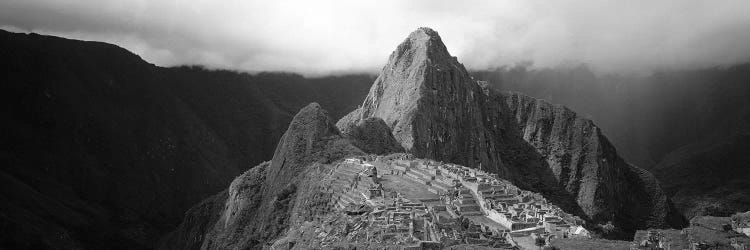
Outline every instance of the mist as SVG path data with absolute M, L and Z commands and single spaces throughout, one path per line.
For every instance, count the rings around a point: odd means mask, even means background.
M 391 51 L 413 30 L 421 26 L 431 27 L 439 32 L 451 53 L 471 69 L 483 69 L 532 61 L 535 67 L 556 67 L 566 65 L 586 64 L 596 72 L 613 73 L 649 72 L 655 70 L 692 68 L 727 65 L 750 61 L 750 1 L 744 1 L 553 1 L 472 1 L 458 3 L 454 1 L 300 1 L 152 1 L 12 0 L 0 2 L 0 28 L 18 32 L 32 32 L 85 40 L 103 41 L 119 45 L 160 66 L 195 65 L 252 72 L 265 71 L 291 71 L 311 75 L 332 74 L 344 72 L 375 72 L 382 67 Z

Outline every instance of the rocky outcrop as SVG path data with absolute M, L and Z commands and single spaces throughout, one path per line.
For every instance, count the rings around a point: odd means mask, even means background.
M 649 173 L 625 163 L 616 153 L 612 146 L 591 121 L 577 117 L 574 112 L 547 104 L 535 106 L 525 105 L 533 99 L 516 96 L 507 97 L 490 89 L 486 83 L 474 81 L 462 64 L 449 54 L 439 35 L 429 28 L 420 28 L 412 33 L 392 54 L 371 88 L 361 107 L 348 115 L 347 119 L 381 118 L 392 129 L 394 137 L 407 151 L 418 157 L 446 161 L 484 169 L 496 173 L 522 187 L 542 193 L 563 207 L 596 223 L 612 223 L 627 234 L 632 234 L 636 228 L 668 226 L 673 220 L 669 202 L 660 190 L 658 183 Z M 513 119 L 520 117 L 533 119 Z
M 401 145 L 393 138 L 392 131 L 382 119 L 376 117 L 372 117 L 364 119 L 352 119 L 353 115 L 357 116 L 360 114 L 353 113 L 342 118 L 337 124 L 337 126 L 343 135 L 351 139 L 356 146 L 365 152 L 371 154 L 383 155 L 405 151 L 404 150 Z
M 632 228 L 681 226 L 686 223 L 676 211 L 653 175 L 647 171 L 631 165 L 623 160 L 609 141 L 592 121 L 579 116 L 574 112 L 560 105 L 556 105 L 518 93 L 506 93 L 505 97 L 507 105 L 512 114 L 525 141 L 529 142 L 545 159 L 559 184 L 569 193 L 573 195 L 583 211 L 595 221 L 610 221 L 624 229 Z
M 343 138 L 325 111 L 315 102 L 304 108 L 296 115 L 277 146 L 273 159 L 248 171 L 234 180 L 228 190 L 204 201 L 189 211 L 178 229 L 166 236 L 161 242 L 161 249 L 239 249 L 258 248 L 273 241 L 283 233 L 301 208 L 300 201 L 309 198 L 310 185 L 314 185 L 315 163 L 327 163 L 348 155 L 363 155 L 362 151 L 352 145 L 348 140 Z

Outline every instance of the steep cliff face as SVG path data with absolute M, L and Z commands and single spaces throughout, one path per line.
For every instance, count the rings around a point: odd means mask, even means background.
M 161 241 L 161 249 L 238 249 L 257 248 L 269 243 L 280 236 L 303 207 L 301 202 L 310 198 L 311 186 L 315 185 L 316 163 L 327 163 L 348 155 L 363 155 L 362 151 L 355 147 L 346 139 L 342 137 L 326 112 L 315 102 L 304 108 L 296 115 L 277 146 L 273 159 L 250 170 L 235 179 L 227 190 L 208 199 L 190 210 L 180 226 Z
M 661 188 L 654 176 L 649 172 L 629 164 L 620 157 L 613 146 L 593 122 L 560 105 L 556 105 L 518 93 L 506 93 L 505 97 L 507 105 L 511 110 L 523 138 L 543 156 L 558 182 L 568 193 L 572 194 L 585 213 L 596 221 L 611 221 L 623 228 L 680 226 L 684 223 Z
M 629 165 L 618 156 L 613 147 L 590 120 L 580 118 L 567 109 L 550 105 L 526 105 L 534 99 L 517 96 L 506 97 L 490 89 L 486 83 L 474 81 L 457 59 L 450 55 L 436 32 L 427 28 L 421 28 L 412 33 L 391 55 L 388 62 L 371 88 L 361 107 L 348 115 L 348 119 L 378 117 L 392 128 L 394 137 L 408 152 L 420 157 L 446 161 L 489 170 L 526 188 L 541 192 L 562 206 L 597 223 L 612 222 L 627 235 L 636 229 L 651 226 L 661 227 L 680 224 L 679 215 L 673 218 L 669 203 L 650 173 Z

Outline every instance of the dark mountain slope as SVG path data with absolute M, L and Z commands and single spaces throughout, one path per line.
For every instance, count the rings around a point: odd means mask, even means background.
M 0 100 L 2 108 L 0 159 L 4 163 L 0 169 L 0 243 L 11 248 L 150 248 L 162 233 L 172 229 L 191 205 L 221 190 L 238 174 L 256 164 L 271 158 L 273 148 L 296 110 L 314 99 L 325 99 L 337 110 L 352 109 L 364 94 L 371 81 L 368 76 L 337 77 L 309 79 L 287 74 L 267 74 L 251 75 L 194 68 L 160 68 L 143 61 L 137 56 L 119 47 L 103 43 L 78 41 L 33 34 L 18 34 L 0 31 L 0 72 Z M 336 89 L 351 89 L 352 95 L 336 95 Z M 286 80 L 292 82 L 284 86 L 275 84 Z
M 192 203 L 214 192 L 240 171 L 238 162 L 227 156 L 227 147 L 192 111 L 163 84 L 157 68 L 144 62 L 137 56 L 113 45 L 91 42 L 83 42 L 36 35 L 24 35 L 2 32 L 2 75 L 3 129 L 3 170 L 4 177 L 13 181 L 3 182 L 6 201 L 2 207 L 11 228 L 20 228 L 19 233 L 54 242 L 66 235 L 65 243 L 87 246 L 102 246 L 111 245 L 126 248 L 146 247 L 169 222 L 179 219 L 179 214 Z M 44 228 L 61 228 L 50 233 Z
M 665 157 L 653 170 L 656 175 L 664 184 L 664 188 L 668 192 L 678 208 L 689 218 L 698 215 L 728 216 L 737 212 L 750 210 L 750 166 L 750 134 L 740 134 L 723 140 L 702 142 L 686 146 L 674 151 Z
M 269 159 L 273 156 L 273 151 L 284 130 L 298 110 L 311 102 L 317 101 L 331 108 L 333 117 L 342 117 L 345 112 L 357 106 L 357 100 L 361 100 L 371 84 L 372 77 L 367 75 L 353 75 L 318 78 L 304 78 L 300 75 L 285 73 L 262 73 L 254 75 L 218 70 L 207 70 L 197 67 L 164 68 L 172 91 L 182 98 L 195 113 L 227 143 L 232 154 L 246 164 L 243 169 Z
M 653 168 L 653 172 L 659 178 L 679 209 L 689 218 L 699 215 L 726 216 L 739 212 L 750 210 L 750 166 L 750 117 L 750 105 L 743 105 L 735 112 L 714 125 L 716 129 L 703 135 L 703 139 L 679 148 L 669 153 Z M 748 93 L 738 92 L 737 95 L 744 95 Z

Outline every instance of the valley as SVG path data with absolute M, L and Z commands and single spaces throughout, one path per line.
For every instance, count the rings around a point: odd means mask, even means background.
M 366 74 L 313 77 L 284 72 L 251 74 L 196 66 L 162 67 L 150 64 L 131 52 L 111 44 L 0 31 L 0 45 L 11 50 L 2 50 L 4 122 L 0 158 L 6 163 L 0 170 L 0 241 L 9 248 L 116 249 L 350 249 L 440 249 L 533 249 L 544 246 L 565 249 L 602 248 L 623 249 L 669 245 L 679 248 L 748 246 L 745 222 L 734 213 L 749 210 L 747 174 L 747 139 L 746 65 L 700 73 L 694 80 L 689 73 L 658 74 L 652 79 L 666 82 L 664 86 L 626 89 L 633 95 L 604 101 L 605 93 L 619 91 L 595 86 L 586 70 L 578 69 L 575 74 L 525 71 L 470 72 L 449 51 L 436 31 L 425 27 L 413 31 L 398 45 L 376 77 Z M 576 86 L 565 91 L 548 89 L 548 79 L 561 80 L 563 86 Z M 677 82 L 689 80 L 678 95 L 670 95 Z M 706 82 L 723 82 L 706 95 Z M 647 96 L 638 91 L 651 93 L 643 104 L 629 98 Z M 703 118 L 692 124 L 689 111 Z M 580 95 L 597 96 L 597 100 L 582 100 Z M 679 113 L 688 99 L 695 100 Z

